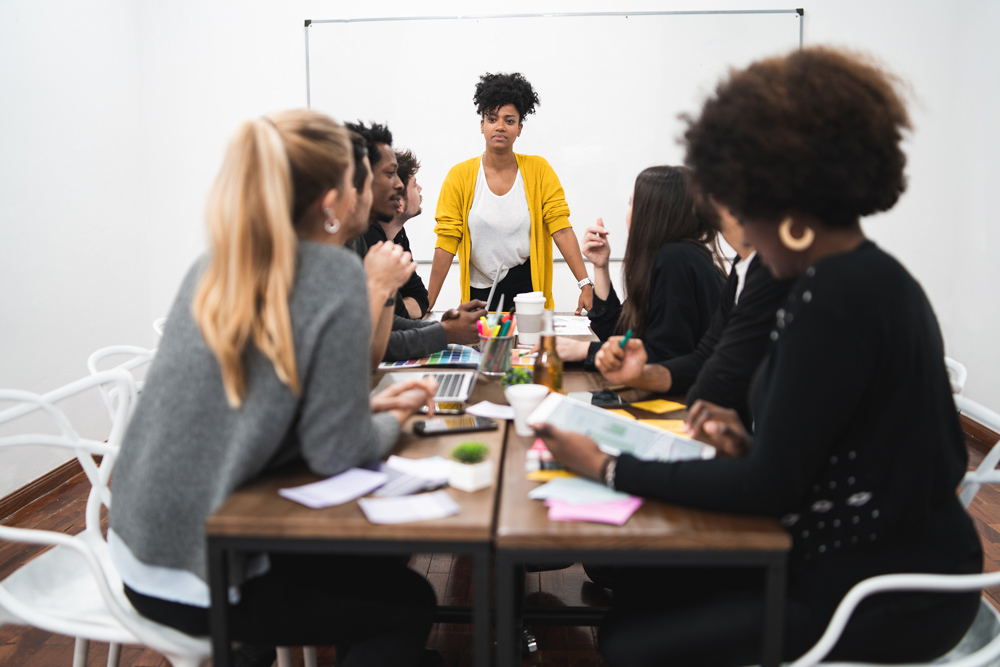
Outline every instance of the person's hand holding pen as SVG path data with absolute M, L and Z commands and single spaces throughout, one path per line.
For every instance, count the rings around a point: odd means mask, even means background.
M 631 330 L 624 336 L 613 336 L 606 341 L 595 356 L 595 365 L 605 378 L 614 384 L 627 385 L 641 375 L 648 358 L 643 341 L 631 337 Z

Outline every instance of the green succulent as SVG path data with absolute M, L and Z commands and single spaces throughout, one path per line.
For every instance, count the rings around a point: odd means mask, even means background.
M 489 452 L 489 447 L 485 443 L 477 441 L 467 441 L 461 443 L 453 448 L 450 454 L 453 459 L 462 463 L 471 464 L 479 463 L 485 459 Z
M 511 369 L 505 373 L 501 386 L 506 387 L 518 384 L 533 384 L 533 372 L 531 368 L 520 366 L 511 368 Z

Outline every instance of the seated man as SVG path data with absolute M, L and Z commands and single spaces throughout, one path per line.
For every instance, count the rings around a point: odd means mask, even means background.
M 402 197 L 394 217 L 389 221 L 385 221 L 380 217 L 370 218 L 370 225 L 364 236 L 369 247 L 379 242 L 391 241 L 403 247 L 406 252 L 410 252 L 410 246 L 404 225 L 409 220 L 421 214 L 422 190 L 416 179 L 416 174 L 420 167 L 420 163 L 411 151 L 396 151 L 395 156 L 398 163 L 397 174 L 403 185 Z M 427 289 L 419 275 L 415 272 L 411 276 L 407 283 L 400 288 L 395 307 L 395 315 L 412 319 L 421 319 L 427 313 L 429 304 Z
M 477 320 L 486 314 L 484 301 L 472 300 L 442 314 L 441 323 L 417 320 L 397 316 L 393 318 L 392 328 L 383 358 L 386 362 L 423 357 L 446 348 L 451 343 L 471 345 L 478 342 Z M 396 156 L 392 149 L 392 135 L 388 128 L 374 122 L 370 128 L 359 122 L 344 124 L 351 130 L 359 134 L 365 140 L 373 176 L 370 220 L 392 220 L 402 199 L 403 185 L 397 172 L 398 164 Z M 355 240 L 353 247 L 360 256 L 366 256 L 369 245 L 363 236 Z
M 770 334 L 775 325 L 775 314 L 784 302 L 791 286 L 791 280 L 775 280 L 751 247 L 743 241 L 742 229 L 725 208 L 717 206 L 723 235 L 739 256 L 729 275 L 720 305 L 693 353 L 658 363 L 648 363 L 644 345 L 638 340 L 630 340 L 623 351 L 620 347 L 621 336 L 611 337 L 595 356 L 595 366 L 611 382 L 662 393 L 686 392 L 689 405 L 699 398 L 737 411 L 747 428 L 752 429 L 752 417 L 749 412 L 748 393 L 753 374 L 766 352 Z

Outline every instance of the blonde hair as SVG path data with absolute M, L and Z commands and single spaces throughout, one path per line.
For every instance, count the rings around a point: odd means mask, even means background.
M 345 129 L 331 118 L 310 110 L 292 110 L 244 122 L 233 136 L 208 199 L 206 216 L 212 252 L 211 260 L 197 288 L 191 310 L 205 340 L 219 362 L 228 404 L 238 409 L 247 390 L 242 355 L 249 339 L 273 364 L 277 377 L 297 395 L 301 391 L 287 298 L 294 283 L 297 243 L 296 227 L 318 223 L 314 204 L 331 189 L 341 189 L 351 159 L 351 145 Z

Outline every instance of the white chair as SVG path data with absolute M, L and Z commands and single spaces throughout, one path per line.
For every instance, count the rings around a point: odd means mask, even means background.
M 134 389 L 131 376 L 125 370 L 115 369 L 98 373 L 44 395 L 12 390 L 0 390 L 0 401 L 17 403 L 0 412 L 0 426 L 17 425 L 17 420 L 40 411 L 49 417 L 57 433 L 40 433 L 26 421 L 23 425 L 24 432 L 0 438 L 0 447 L 39 446 L 66 448 L 74 451 L 91 485 L 85 512 L 85 529 L 73 537 L 60 532 L 0 526 L 0 539 L 55 547 L 24 564 L 0 583 L 0 624 L 23 624 L 78 638 L 74 654 L 74 667 L 84 667 L 89 640 L 107 642 L 111 644 L 140 644 L 162 653 L 176 667 L 197 667 L 211 656 L 210 640 L 190 636 L 147 619 L 135 611 L 124 594 L 121 581 L 108 554 L 107 546 L 100 528 L 101 505 L 110 507 L 111 497 L 108 484 L 126 424 Z M 97 388 L 115 397 L 111 431 L 106 442 L 81 437 L 55 403 Z M 109 666 L 117 665 L 118 652 L 109 650 Z M 99 465 L 94 456 L 103 457 Z
M 152 326 L 155 332 L 162 338 L 164 331 L 165 326 L 167 319 L 166 317 L 161 317 L 153 320 Z
M 892 591 L 928 591 L 967 592 L 1000 586 L 1000 572 L 971 575 L 889 574 L 870 578 L 856 584 L 846 595 L 838 606 L 823 635 L 812 648 L 792 663 L 789 667 L 811 667 L 820 663 L 835 646 L 848 622 L 853 611 L 863 599 L 873 594 Z M 990 601 L 981 596 L 978 612 L 972 626 L 957 646 L 931 664 L 945 664 L 960 667 L 979 667 L 989 665 L 1000 665 L 1000 615 Z M 969 506 L 982 485 L 1000 483 L 1000 471 L 995 470 L 1000 459 L 1000 441 L 998 441 L 976 469 L 967 473 L 960 484 L 960 499 L 965 507 Z M 954 399 L 959 412 L 977 421 L 996 433 L 1000 433 L 1000 414 L 960 395 L 965 379 L 965 367 L 958 363 L 962 372 L 960 385 Z M 863 666 L 866 663 L 843 663 Z
M 129 404 L 134 407 L 136 397 L 143 387 L 143 381 L 135 378 L 135 372 L 151 362 L 157 350 L 128 345 L 116 345 L 98 349 L 88 357 L 87 366 L 89 373 L 93 375 L 105 370 L 118 369 L 126 371 L 133 377 L 132 388 L 133 393 L 129 398 Z M 107 389 L 101 385 L 100 389 L 101 395 L 110 416 L 114 419 L 115 407 L 115 401 L 114 388 Z M 108 364 L 108 359 L 112 359 L 118 363 L 112 365 Z
M 945 356 L 944 360 L 951 388 L 953 394 L 958 395 L 962 393 L 968 374 L 967 368 L 963 364 L 952 358 Z

